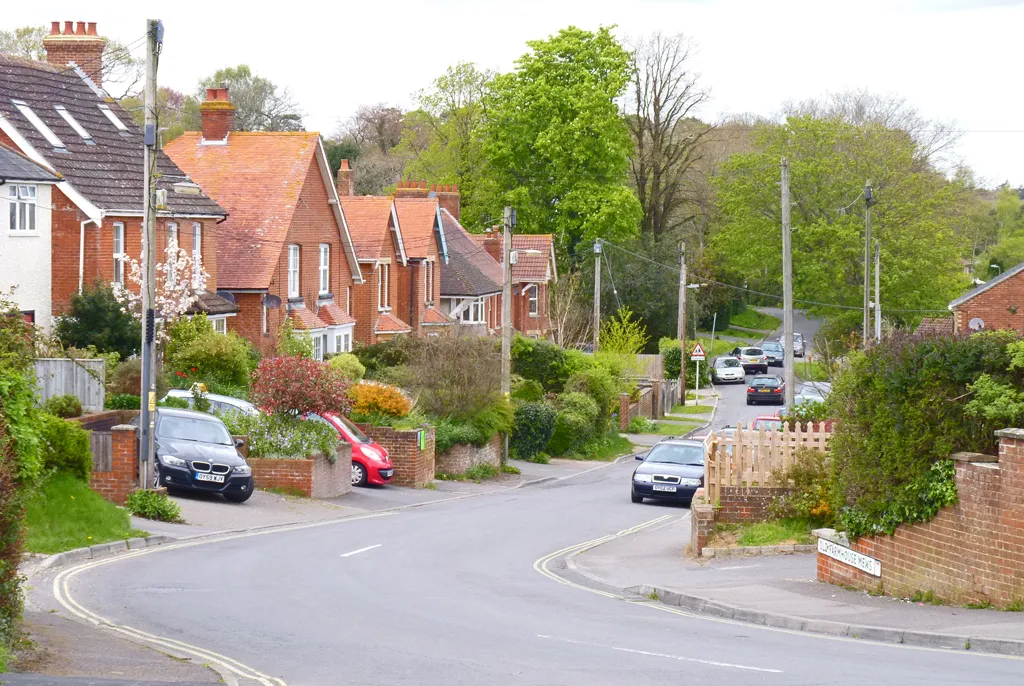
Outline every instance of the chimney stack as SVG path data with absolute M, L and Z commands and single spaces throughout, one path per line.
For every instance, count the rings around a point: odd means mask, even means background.
M 394 196 L 398 198 L 428 198 L 430 191 L 425 181 L 399 181 L 395 192 Z
M 351 168 L 348 159 L 341 159 L 340 166 L 337 176 L 337 180 L 336 184 L 338 195 L 344 197 L 355 195 L 354 188 L 354 172 Z
M 441 207 L 447 210 L 456 220 L 460 220 L 460 195 L 458 185 L 454 184 L 437 184 L 434 191 Z
M 229 133 L 234 129 L 235 107 L 230 100 L 227 87 L 206 88 L 206 99 L 200 105 L 202 138 L 204 143 L 213 143 L 226 142 Z
M 51 22 L 51 33 L 43 39 L 43 43 L 48 63 L 60 68 L 66 68 L 71 62 L 79 67 L 98 87 L 102 87 L 102 58 L 107 40 L 97 35 L 95 22 L 77 22 L 65 21 L 63 33 L 59 22 Z

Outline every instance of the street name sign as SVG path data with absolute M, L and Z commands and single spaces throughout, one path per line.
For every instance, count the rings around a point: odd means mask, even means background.
M 875 577 L 881 577 L 881 565 L 880 561 L 846 547 L 823 538 L 818 538 L 818 552 L 851 566 Z

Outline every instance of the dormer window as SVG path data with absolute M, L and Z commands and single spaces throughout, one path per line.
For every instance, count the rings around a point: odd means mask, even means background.
M 50 129 L 28 105 L 26 102 L 19 100 L 11 100 L 19 111 L 54 148 L 65 149 L 66 147 L 59 137 Z
M 84 141 L 87 145 L 96 145 L 89 133 L 84 128 L 63 105 L 55 105 L 54 108 L 64 120 Z
M 128 128 L 106 104 L 98 104 L 99 108 L 110 122 L 121 132 L 127 132 Z

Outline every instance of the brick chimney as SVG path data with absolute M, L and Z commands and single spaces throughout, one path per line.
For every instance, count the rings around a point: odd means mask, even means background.
M 234 130 L 235 107 L 230 100 L 227 87 L 206 89 L 206 99 L 200 105 L 202 138 L 204 142 L 221 142 L 225 141 L 230 131 Z
M 501 233 L 501 226 L 485 229 L 484 234 L 486 238 L 483 242 L 483 246 L 486 252 L 496 261 L 500 264 L 503 262 L 503 241 Z
M 62 69 L 74 62 L 97 86 L 102 87 L 102 57 L 107 40 L 97 35 L 95 22 L 77 22 L 65 21 L 63 31 L 61 31 L 61 22 L 53 21 L 50 34 L 43 39 L 47 62 Z
M 394 196 L 398 198 L 428 198 L 430 191 L 425 181 L 399 181 L 395 192 Z
M 337 182 L 336 184 L 338 195 L 344 197 L 355 195 L 354 188 L 354 173 L 348 159 L 341 159 L 340 166 L 337 176 Z
M 460 197 L 458 185 L 450 184 L 438 184 L 431 187 L 439 201 L 440 206 L 448 211 L 456 220 L 460 220 Z

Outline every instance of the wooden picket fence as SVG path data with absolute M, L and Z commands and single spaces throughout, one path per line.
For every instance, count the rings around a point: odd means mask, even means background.
M 823 452 L 828 451 L 828 442 L 832 434 L 830 425 L 824 422 L 802 424 L 795 421 L 779 430 L 763 428 L 758 429 L 737 427 L 731 436 L 720 432 L 713 432 L 707 439 L 707 455 L 705 463 L 705 487 L 709 501 L 713 503 L 720 501 L 722 487 L 765 487 L 770 485 L 772 471 L 780 468 L 785 469 L 794 464 L 796 451 L 801 448 L 809 448 Z

